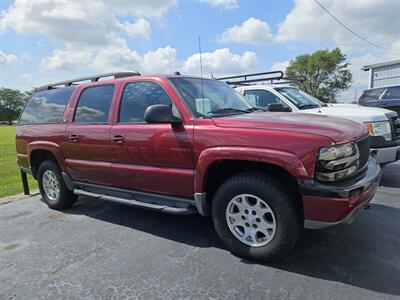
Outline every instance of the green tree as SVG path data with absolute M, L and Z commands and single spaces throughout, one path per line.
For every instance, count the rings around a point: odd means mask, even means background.
M 32 92 L 22 92 L 18 90 L 11 89 L 2 87 L 4 88 L 0 88 L 0 121 L 7 121 L 11 125 L 13 121 L 17 119 L 27 101 L 32 94 Z
M 348 67 L 350 65 L 346 60 L 346 55 L 343 54 L 339 48 L 336 48 L 331 51 L 327 50 L 319 50 L 310 55 L 308 54 L 298 56 L 290 61 L 289 65 L 286 70 L 286 76 L 305 76 L 306 80 L 299 85 L 299 88 L 319 99 L 325 102 L 335 102 L 336 97 L 339 92 L 346 90 L 351 86 L 352 80 L 352 75 Z

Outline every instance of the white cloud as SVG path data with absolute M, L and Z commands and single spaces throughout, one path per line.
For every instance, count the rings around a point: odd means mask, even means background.
M 155 73 L 171 73 L 175 71 L 181 71 L 182 73 L 195 74 L 199 74 L 199 54 L 194 54 L 186 59 L 178 61 L 176 49 L 169 46 L 159 48 L 146 52 L 142 54 L 128 47 L 126 40 L 114 32 L 110 32 L 107 37 L 110 41 L 101 46 L 84 47 L 80 47 L 75 43 L 66 43 L 65 47 L 55 49 L 52 54 L 41 61 L 41 66 L 43 70 L 64 69 L 70 70 L 84 67 L 104 71 L 110 71 L 118 69 L 135 69 L 144 74 Z M 204 74 L 225 74 L 245 71 L 253 68 L 257 66 L 257 57 L 255 53 L 247 51 L 242 54 L 232 53 L 227 47 L 210 52 L 206 52 L 202 54 Z M 145 19 L 140 19 L 134 23 L 120 23 L 116 25 L 129 34 L 139 34 L 144 31 L 143 37 L 148 36 L 151 29 Z M 51 10 L 53 15 L 68 14 L 68 13 Z
M 64 42 L 68 47 L 83 48 L 108 45 L 114 42 L 115 38 L 121 31 L 133 36 L 149 38 L 151 31 L 150 23 L 143 17 L 159 17 L 175 4 L 175 0 L 159 1 L 125 1 L 121 0 L 111 1 L 104 0 L 96 1 L 89 1 L 69 0 L 61 1 L 39 0 L 33 1 L 17 0 L 6 10 L 2 11 L 0 22 L 1 31 L 12 29 L 20 33 L 32 32 L 37 33 L 41 33 L 54 40 Z M 132 22 L 125 21 L 123 24 L 118 20 L 118 16 L 142 17 Z
M 41 64 L 42 69 L 67 69 L 71 70 L 77 67 L 85 64 L 89 62 L 91 58 L 91 53 L 87 51 L 82 50 L 66 49 L 55 49 L 51 56 L 42 59 Z
M 21 78 L 22 79 L 28 83 L 32 83 L 33 81 L 33 76 L 32 74 L 28 74 L 26 73 L 22 75 Z
M 295 5 L 278 28 L 276 41 L 281 42 L 293 41 L 298 42 L 302 41 L 314 43 L 320 47 L 324 48 L 331 45 L 341 48 L 348 57 L 349 67 L 353 77 L 352 86 L 337 97 L 339 101 L 353 101 L 355 96 L 359 97 L 361 92 L 368 87 L 368 73 L 361 70 L 361 66 L 400 58 L 399 57 L 400 51 L 383 50 L 369 45 L 359 39 L 341 26 L 314 1 L 307 1 L 295 0 Z M 398 19 L 398 12 L 400 8 L 399 1 L 355 1 L 349 0 L 337 1 L 319 0 L 332 14 L 357 33 L 370 41 L 383 46 L 395 49 L 400 49 L 400 22 L 394 21 Z
M 91 65 L 103 71 L 109 71 L 117 69 L 132 69 L 137 70 L 143 74 L 155 74 L 172 73 L 179 70 L 182 74 L 196 75 L 200 75 L 199 53 L 194 54 L 184 60 L 177 59 L 177 50 L 169 46 L 146 52 L 142 55 L 134 51 L 129 49 L 125 43 L 121 40 L 117 46 L 111 46 L 105 49 L 95 56 Z M 203 73 L 206 77 L 212 73 L 218 75 L 223 75 L 232 74 L 249 71 L 257 66 L 257 58 L 255 52 L 245 52 L 241 55 L 233 53 L 227 48 L 224 48 L 209 52 L 202 53 Z
M 110 67 L 114 61 L 121 65 L 128 65 L 128 63 L 140 58 L 140 55 L 128 48 L 125 41 L 120 34 L 125 32 L 128 36 L 149 39 L 151 32 L 151 24 L 143 17 L 154 18 L 160 18 L 171 6 L 175 5 L 176 0 L 154 1 L 131 1 L 119 0 L 111 1 L 103 0 L 95 1 L 67 0 L 61 1 L 39 0 L 33 1 L 17 0 L 6 10 L 2 11 L 0 19 L 0 31 L 11 29 L 19 33 L 31 32 L 44 34 L 50 39 L 61 42 L 61 46 L 54 50 L 52 54 L 41 61 L 41 68 L 46 69 L 73 69 L 79 66 L 88 65 L 92 61 L 98 68 Z M 120 16 L 124 16 L 124 22 L 120 21 Z M 9 56 L 6 61 L 13 60 Z
M 143 18 L 139 18 L 136 22 L 132 23 L 130 23 L 126 21 L 122 24 L 123 23 L 117 24 L 130 36 L 138 36 L 149 40 L 151 32 L 151 27 L 149 22 Z
M 258 62 L 256 54 L 254 52 L 246 51 L 241 55 L 233 53 L 227 48 L 221 48 L 223 49 L 218 49 L 213 52 L 208 52 L 202 53 L 203 74 L 207 76 L 211 73 L 218 76 L 225 75 L 229 75 L 237 73 L 244 72 L 248 71 L 256 67 Z M 198 75 L 200 74 L 200 61 L 199 54 L 197 53 L 186 59 L 187 60 L 183 63 L 182 68 L 183 73 Z
M 378 61 L 378 59 L 374 56 L 369 53 L 364 55 L 360 56 L 353 57 L 349 59 L 349 68 L 353 76 L 353 87 L 355 87 L 364 89 L 368 88 L 368 79 L 369 77 L 368 72 L 361 70 L 363 66 L 375 63 L 379 62 Z
M 362 66 L 378 62 L 378 58 L 369 53 L 364 55 L 353 57 L 348 60 L 350 64 L 349 68 L 353 76 L 353 82 L 351 86 L 348 90 L 343 92 L 337 96 L 338 100 L 347 102 L 354 101 L 355 97 L 359 97 L 362 91 L 368 88 L 369 73 L 365 71 L 361 70 Z
M 398 19 L 398 14 L 400 7 L 398 1 L 354 1 L 350 0 L 336 1 L 332 1 L 320 0 L 325 7 L 340 20 L 360 35 L 376 43 L 393 48 L 395 44 L 400 41 L 400 22 L 394 21 Z M 295 6 L 279 26 L 277 37 L 277 41 L 306 41 L 318 43 L 334 43 L 338 46 L 344 49 L 353 49 L 367 46 L 367 45 L 341 26 L 316 3 L 313 1 L 305 1 L 295 0 Z
M 177 50 L 169 46 L 168 46 L 163 48 L 159 48 L 154 51 L 148 51 L 143 57 L 141 65 L 141 71 L 144 73 L 171 73 L 178 70 L 180 68 L 180 64 L 177 59 Z
M 7 54 L 0 50 L 0 65 L 3 64 L 7 64 L 12 63 L 18 61 L 18 57 L 15 55 L 11 54 Z
M 80 47 L 84 47 L 96 45 L 103 45 L 110 42 L 110 32 L 114 32 L 119 30 L 116 26 L 116 21 L 107 8 L 99 2 L 91 1 L 90 5 L 84 5 L 86 1 L 66 1 L 62 2 L 46 1 L 28 1 L 17 0 L 9 9 L 3 12 L 0 23 L 2 30 L 12 29 L 20 33 L 32 32 L 37 33 L 41 33 L 52 39 L 63 42 L 70 46 Z
M 117 69 L 138 69 L 141 57 L 136 51 L 129 49 L 124 39 L 117 39 L 115 43 L 109 45 L 103 48 L 94 56 L 93 61 L 93 66 L 98 69 L 109 71 Z
M 110 7 L 110 9 L 115 10 L 118 14 L 125 15 L 130 14 L 135 16 L 144 17 L 154 17 L 158 18 L 168 11 L 172 6 L 176 5 L 177 0 L 160 0 L 162 1 L 153 0 L 139 1 L 115 0 L 111 1 L 107 0 L 99 0 Z
M 235 43 L 258 44 L 265 43 L 273 41 L 273 37 L 269 25 L 265 22 L 255 18 L 249 18 L 248 20 L 244 21 L 241 25 L 237 25 L 227 29 L 218 38 L 219 42 L 223 43 L 227 43 L 231 42 Z
M 133 69 L 138 71 L 143 74 L 156 73 L 160 74 L 163 73 L 171 73 L 177 70 L 180 65 L 177 59 L 176 50 L 169 46 L 151 51 L 149 51 L 142 55 L 128 48 L 125 42 L 121 39 L 117 45 L 113 45 L 106 48 L 99 52 L 93 59 L 93 66 L 98 69 L 104 71 L 109 71 L 121 69 Z
M 239 7 L 238 2 L 237 0 L 200 0 L 200 2 L 209 4 L 214 7 L 219 7 L 221 8 L 230 10 L 231 9 L 235 9 Z
M 276 62 L 272 64 L 271 71 L 281 71 L 285 73 L 286 72 L 286 68 L 289 66 L 290 62 L 290 60 L 285 60 L 287 61 Z
M 93 66 L 103 71 L 108 71 L 118 69 L 132 69 L 137 70 L 143 74 L 150 74 L 155 73 L 159 74 L 168 73 L 172 73 L 175 71 L 179 71 L 184 74 L 195 75 L 200 75 L 200 62 L 198 53 L 194 54 L 183 61 L 177 59 L 177 52 L 175 48 L 168 46 L 147 52 L 141 55 L 135 51 L 130 50 L 125 43 L 121 40 L 117 46 L 111 46 L 105 49 L 95 56 L 93 62 Z M 221 75 L 231 74 L 249 71 L 257 66 L 257 55 L 253 52 L 245 52 L 241 55 L 233 53 L 227 48 L 218 49 L 213 52 L 208 52 L 202 53 L 203 74 L 208 77 L 211 73 Z

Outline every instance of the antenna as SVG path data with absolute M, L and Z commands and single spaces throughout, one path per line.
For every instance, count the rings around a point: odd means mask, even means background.
M 203 74 L 202 61 L 202 57 L 201 42 L 201 38 L 199 34 L 198 39 L 198 44 L 199 52 L 200 68 L 200 74 L 201 78 L 203 78 Z
M 205 112 L 205 103 L 204 94 L 203 79 L 203 75 L 202 58 L 201 42 L 201 38 L 199 34 L 198 36 L 198 44 L 199 52 L 200 68 L 201 86 L 201 95 L 202 101 L 201 99 L 203 106 L 203 116 Z

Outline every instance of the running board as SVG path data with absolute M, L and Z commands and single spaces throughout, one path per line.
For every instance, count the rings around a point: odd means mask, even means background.
M 134 199 L 128 199 L 107 195 L 90 192 L 80 189 L 74 189 L 74 194 L 77 195 L 95 198 L 97 199 L 115 202 L 121 204 L 142 208 L 150 210 L 157 211 L 170 214 L 183 215 L 193 214 L 197 213 L 197 212 L 194 206 L 185 208 L 166 206 L 168 205 L 162 205 L 144 202 L 138 201 Z

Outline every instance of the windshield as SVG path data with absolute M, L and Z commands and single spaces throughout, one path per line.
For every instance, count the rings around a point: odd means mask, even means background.
M 196 117 L 215 117 L 233 114 L 237 114 L 248 113 L 258 109 L 253 107 L 236 91 L 224 83 L 216 80 L 195 78 L 185 78 L 175 77 L 169 79 L 178 91 L 189 108 Z
M 298 108 L 301 109 L 307 109 L 316 108 L 322 106 L 326 106 L 328 105 L 324 103 L 316 98 L 301 90 L 297 88 L 291 87 L 285 87 L 283 88 L 277 88 L 275 89 L 279 92 L 293 104 Z

